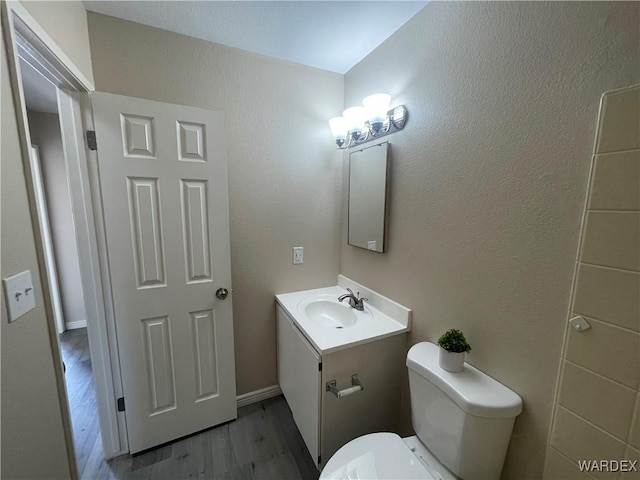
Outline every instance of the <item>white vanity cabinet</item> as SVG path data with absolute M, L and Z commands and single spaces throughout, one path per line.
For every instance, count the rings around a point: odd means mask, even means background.
M 402 380 L 405 371 L 404 362 L 406 351 L 406 329 L 385 337 L 343 348 L 335 348 L 328 352 L 322 353 L 289 314 L 277 303 L 278 378 L 281 389 L 287 401 L 299 430 L 316 465 L 321 469 L 328 460 L 341 446 L 360 435 L 382 431 L 397 431 L 401 398 Z M 341 398 L 326 390 L 327 383 L 335 380 L 338 391 L 352 387 L 352 375 L 356 375 L 363 389 Z

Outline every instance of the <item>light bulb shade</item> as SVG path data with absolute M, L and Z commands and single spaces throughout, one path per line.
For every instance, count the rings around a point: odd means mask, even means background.
M 372 126 L 375 124 L 382 124 L 386 119 L 389 108 L 391 96 L 389 94 L 381 93 L 368 96 L 363 99 L 363 104 L 367 113 L 367 118 Z
M 345 118 L 341 116 L 342 117 L 334 117 L 329 120 L 330 127 L 335 141 L 344 141 L 348 132 L 348 129 Z
M 365 108 L 361 106 L 356 106 L 344 110 L 343 115 L 346 121 L 346 125 L 349 133 L 354 134 L 354 133 L 358 134 L 362 132 L 364 127 L 364 124 L 367 119 L 367 113 Z

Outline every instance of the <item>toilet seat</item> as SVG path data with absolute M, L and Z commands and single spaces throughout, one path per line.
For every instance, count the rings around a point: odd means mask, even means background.
M 391 479 L 398 480 L 419 479 L 438 480 L 442 478 L 438 473 L 428 469 L 402 438 L 395 434 L 386 432 L 366 435 L 356 438 L 342 447 L 332 456 L 323 469 L 319 480 L 326 480 Z

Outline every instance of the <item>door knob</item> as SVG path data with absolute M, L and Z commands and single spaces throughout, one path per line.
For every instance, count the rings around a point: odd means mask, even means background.
M 228 294 L 229 293 L 227 289 L 222 287 L 223 288 L 219 288 L 216 292 L 216 297 L 219 299 L 223 300 L 227 298 Z

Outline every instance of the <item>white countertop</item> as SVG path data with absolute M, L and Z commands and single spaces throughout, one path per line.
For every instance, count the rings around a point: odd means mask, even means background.
M 297 326 L 309 341 L 320 354 L 325 354 L 410 331 L 411 317 L 411 310 L 340 275 L 338 281 L 339 285 L 316 289 L 276 295 L 276 301 L 293 320 Z M 335 299 L 336 303 L 339 296 L 347 293 L 346 287 L 350 288 L 355 292 L 360 292 L 361 296 L 369 298 L 370 302 L 365 301 L 365 311 L 352 310 L 359 319 L 354 325 L 343 328 L 328 328 L 320 325 L 309 319 L 304 312 L 304 305 L 315 298 L 324 300 Z

